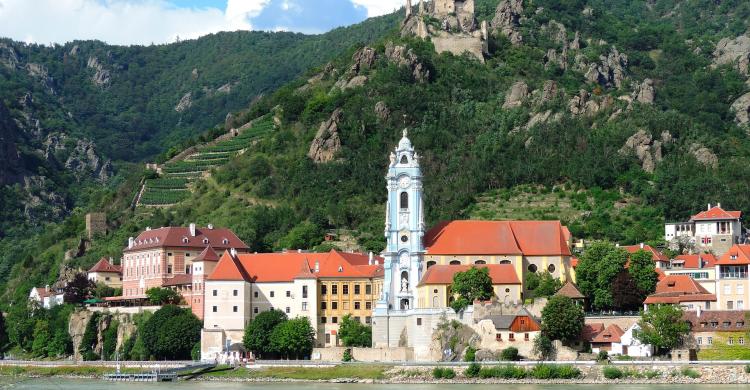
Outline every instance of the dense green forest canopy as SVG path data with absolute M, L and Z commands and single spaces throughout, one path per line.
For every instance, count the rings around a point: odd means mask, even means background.
M 352 66 L 357 44 L 331 60 L 330 66 L 318 66 L 279 88 L 250 103 L 255 94 L 246 94 L 241 118 L 250 119 L 271 113 L 280 122 L 276 131 L 196 184 L 188 200 L 168 209 L 138 209 L 132 212 L 128 207 L 144 173 L 137 169 L 128 170 L 115 190 L 102 191 L 63 222 L 52 224 L 34 237 L 0 242 L 0 277 L 5 282 L 6 298 L 22 299 L 32 285 L 43 285 L 57 278 L 64 251 L 78 244 L 86 208 L 107 211 L 111 233 L 94 241 L 89 252 L 64 263 L 72 267 L 87 267 L 102 256 L 120 257 L 123 243 L 147 226 L 183 225 L 192 222 L 230 227 L 255 251 L 279 250 L 290 245 L 316 248 L 325 229 L 349 229 L 363 250 L 381 250 L 385 194 L 383 178 L 389 154 L 405 127 L 422 158 L 428 226 L 444 219 L 473 217 L 492 218 L 499 213 L 488 205 L 544 210 L 531 214 L 536 218 L 561 218 L 576 236 L 629 243 L 661 241 L 664 221 L 684 219 L 718 200 L 727 209 L 750 210 L 750 143 L 746 129 L 737 125 L 730 105 L 748 91 L 747 78 L 732 64 L 712 66 L 714 45 L 723 37 L 734 38 L 746 32 L 750 7 L 743 1 L 686 0 L 682 1 L 526 0 L 520 26 L 523 43 L 515 46 L 501 34 L 492 35 L 485 64 L 463 55 L 435 54 L 432 42 L 405 37 L 390 29 L 368 44 L 378 55 L 372 66 L 360 71 L 367 79 L 363 86 L 342 89 L 335 86 Z M 336 128 L 342 144 L 333 161 L 316 164 L 306 155 L 319 127 L 338 108 L 343 112 Z M 613 47 L 628 57 L 621 86 L 590 82 L 577 62 L 595 62 L 613 53 Z M 543 103 L 527 102 L 514 108 L 502 108 L 513 83 L 525 81 L 530 91 L 542 89 L 550 79 L 558 84 L 561 94 Z M 552 20 L 565 26 L 568 43 L 578 31 L 582 46 L 567 58 L 566 67 L 544 66 L 547 52 L 562 49 L 547 31 Z M 399 45 L 411 50 L 430 75 L 426 82 L 415 81 L 413 70 L 390 59 L 385 51 L 387 46 Z M 622 149 L 638 131 L 649 137 L 649 151 L 658 148 L 652 140 L 661 140 L 653 169 L 646 169 L 637 155 Z M 598 103 L 611 96 L 612 104 L 587 115 L 573 115 L 569 106 L 582 90 Z M 652 104 L 624 100 L 646 79 L 653 79 L 655 93 Z M 492 20 L 498 1 L 476 0 L 479 20 Z M 186 58 L 183 70 L 174 79 L 188 83 L 193 66 Z M 189 133 L 177 126 L 173 115 L 169 132 L 177 140 Z M 696 150 L 705 150 L 717 160 L 715 164 L 698 161 Z M 200 92 L 183 88 L 161 104 L 172 110 L 182 91 Z M 529 126 L 532 117 L 549 111 L 549 119 Z M 201 126 L 207 129 L 224 119 L 218 116 Z M 378 102 L 389 109 L 386 116 L 375 111 Z M 152 138 L 136 142 L 148 146 Z

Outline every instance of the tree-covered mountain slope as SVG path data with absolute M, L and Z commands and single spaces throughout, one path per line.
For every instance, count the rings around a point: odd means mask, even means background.
M 192 222 L 230 227 L 256 251 L 319 247 L 324 229 L 351 229 L 363 250 L 381 250 L 385 194 L 383 177 L 391 151 L 405 127 L 421 158 L 428 225 L 450 218 L 562 218 L 579 238 L 600 238 L 629 243 L 660 240 L 662 222 L 688 217 L 707 203 L 721 201 L 727 208 L 749 210 L 750 146 L 744 97 L 748 91 L 747 61 L 750 48 L 744 45 L 750 7 L 744 2 L 696 0 L 645 2 L 623 2 L 611 0 L 477 1 L 477 17 L 490 23 L 489 51 L 483 64 L 470 56 L 436 54 L 432 42 L 391 32 L 368 45 L 357 47 L 264 96 L 237 115 L 239 123 L 266 115 L 274 116 L 274 130 L 194 184 L 185 199 L 168 209 L 128 208 L 143 174 L 135 173 L 116 191 L 101 196 L 93 207 L 107 212 L 111 233 L 94 241 L 86 254 L 63 261 L 63 252 L 77 245 L 83 226 L 83 210 L 32 238 L 0 243 L 0 265 L 5 265 L 6 297 L 57 278 L 60 266 L 87 267 L 103 255 L 118 258 L 126 240 L 148 226 L 182 225 Z
M 102 184 L 116 186 L 123 176 L 114 177 L 122 164 L 127 171 L 128 163 L 167 157 L 197 140 L 198 136 L 219 125 L 211 134 L 235 123 L 227 114 L 248 105 L 256 97 L 269 92 L 298 76 L 309 68 L 323 63 L 359 43 L 371 42 L 396 27 L 397 19 L 393 14 L 318 35 L 259 32 L 226 32 L 171 44 L 144 46 L 115 46 L 96 41 L 79 41 L 50 46 L 29 44 L 0 39 L 0 136 L 3 142 L 2 157 L 8 157 L 9 164 L 0 165 L 0 198 L 3 202 L 0 236 L 23 235 L 28 228 L 47 221 L 59 221 L 74 208 L 87 205 L 92 192 L 97 194 Z

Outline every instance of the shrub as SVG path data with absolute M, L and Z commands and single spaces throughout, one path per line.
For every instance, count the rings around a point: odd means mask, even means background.
M 455 378 L 456 374 L 454 370 L 451 368 L 444 368 L 443 373 L 443 378 L 447 379 L 451 379 Z
M 476 348 L 472 347 L 473 346 L 468 346 L 465 351 L 464 360 L 464 361 L 468 362 L 472 362 L 475 361 L 476 357 Z
M 681 373 L 682 375 L 691 378 L 696 379 L 701 377 L 701 373 L 689 367 L 686 367 L 682 368 Z
M 557 374 L 557 367 L 553 365 L 544 364 L 540 364 L 533 367 L 530 372 L 530 376 L 535 379 L 552 379 L 556 378 Z
M 515 361 L 519 360 L 519 358 L 518 349 L 514 347 L 509 347 L 501 351 L 501 360 L 506 361 Z
M 607 361 L 609 358 L 608 352 L 603 350 L 599 352 L 597 356 L 597 361 L 601 362 L 603 361 Z
M 618 379 L 623 377 L 623 373 L 619 368 L 610 366 L 607 366 L 602 369 L 603 376 L 607 379 Z
M 498 377 L 496 368 L 488 367 L 482 367 L 479 373 L 479 377 L 483 378 L 484 379 Z
M 647 370 L 643 372 L 643 376 L 649 379 L 653 379 L 661 375 L 660 371 L 656 370 Z
M 191 351 L 191 356 L 192 360 L 197 361 L 201 359 L 201 342 L 199 341 L 197 342 L 196 342 Z
M 351 352 L 351 349 L 345 349 L 342 357 L 342 361 L 347 362 L 349 362 L 353 360 Z
M 443 368 L 441 367 L 434 367 L 432 373 L 433 378 L 437 379 L 441 379 L 443 376 Z
M 433 378 L 438 379 L 444 378 L 445 379 L 452 379 L 456 377 L 455 371 L 451 368 L 435 367 L 433 370 Z
M 750 365 L 746 365 L 744 369 L 746 373 L 750 373 Z
M 581 371 L 577 368 L 573 366 L 569 365 L 561 365 L 557 367 L 557 379 L 573 379 L 581 377 Z
M 464 372 L 464 375 L 468 378 L 475 378 L 479 376 L 482 368 L 480 364 L 473 362 L 468 366 Z
M 507 379 L 522 379 L 526 377 L 527 373 L 524 368 L 511 365 L 509 365 L 502 367 L 498 367 L 496 370 L 496 377 Z

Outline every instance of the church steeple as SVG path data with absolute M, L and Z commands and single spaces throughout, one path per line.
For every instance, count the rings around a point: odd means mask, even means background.
M 386 248 L 383 254 L 385 259 L 385 271 L 383 295 L 378 305 L 379 309 L 406 310 L 414 307 L 416 296 L 416 286 L 421 276 L 421 258 L 424 253 L 423 240 L 425 229 L 423 211 L 422 177 L 419 162 L 419 157 L 408 137 L 408 132 L 404 128 L 402 137 L 397 146 L 390 155 L 390 162 L 386 178 L 388 197 L 386 208 L 385 228 L 384 232 L 387 242 Z

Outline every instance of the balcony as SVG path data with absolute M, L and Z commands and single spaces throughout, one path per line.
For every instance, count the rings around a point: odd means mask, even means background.
M 736 266 L 720 266 L 720 279 L 747 279 L 748 275 L 748 271 L 747 266 L 743 265 Z

